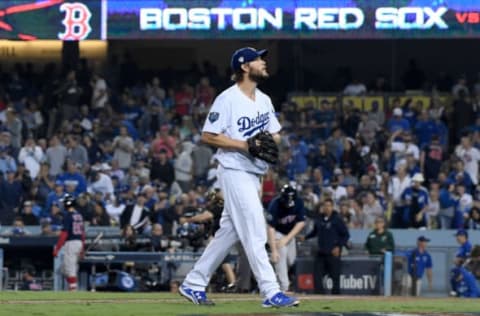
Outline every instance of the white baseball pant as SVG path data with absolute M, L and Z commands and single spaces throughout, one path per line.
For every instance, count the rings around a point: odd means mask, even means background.
M 63 272 L 66 277 L 76 277 L 78 270 L 78 263 L 80 254 L 82 250 L 83 244 L 82 246 L 82 241 L 78 240 L 70 240 L 65 243 L 64 248 L 62 267 Z
M 258 284 L 262 296 L 269 298 L 279 292 L 279 286 L 272 266 L 269 261 L 265 247 L 267 240 L 267 228 L 262 206 L 259 195 L 260 183 L 259 176 L 239 170 L 227 169 L 220 166 L 217 174 L 225 202 L 219 229 L 215 234 L 214 238 L 208 245 L 201 257 L 196 263 L 193 269 L 185 278 L 184 285 L 197 291 L 204 291 L 213 273 L 229 252 L 231 248 L 239 239 L 245 251 L 250 265 Z
M 288 276 L 288 271 L 290 267 L 294 264 L 296 257 L 296 245 L 295 238 L 293 238 L 286 245 L 278 250 L 279 259 L 274 265 L 275 269 L 280 285 L 280 289 L 283 291 L 288 291 L 290 283 Z M 275 236 L 278 241 L 285 236 L 285 235 L 277 231 Z

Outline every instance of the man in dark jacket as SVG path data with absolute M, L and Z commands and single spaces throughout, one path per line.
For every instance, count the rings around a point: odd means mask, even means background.
M 139 194 L 135 204 L 129 205 L 125 208 L 124 212 L 120 215 L 120 225 L 123 230 L 127 225 L 131 225 L 135 229 L 136 233 L 142 233 L 150 224 L 150 218 L 149 220 L 150 213 L 149 209 L 145 206 L 146 198 L 145 194 Z
M 316 236 L 318 241 L 318 246 L 315 263 L 315 282 L 316 292 L 324 295 L 324 290 L 323 277 L 327 274 L 331 277 L 333 282 L 332 293 L 334 295 L 340 294 L 341 251 L 343 246 L 346 246 L 350 236 L 347 228 L 341 217 L 334 209 L 334 203 L 332 199 L 328 198 L 324 200 L 320 213 L 315 222 L 314 230 L 305 237 L 308 239 Z

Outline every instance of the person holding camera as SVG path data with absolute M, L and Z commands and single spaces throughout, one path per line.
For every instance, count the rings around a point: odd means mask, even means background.
M 201 223 L 205 225 L 205 234 L 209 236 L 210 238 L 214 236 L 216 232 L 220 227 L 220 221 L 224 205 L 223 195 L 219 189 L 214 189 L 207 194 L 207 200 L 206 209 L 195 215 L 188 217 L 180 217 L 179 222 L 181 224 L 190 223 L 188 224 L 197 223 Z M 229 262 L 229 256 L 227 256 L 222 263 L 221 267 L 225 274 L 228 284 L 223 288 L 227 291 L 233 291 L 235 287 L 236 277 L 233 268 Z

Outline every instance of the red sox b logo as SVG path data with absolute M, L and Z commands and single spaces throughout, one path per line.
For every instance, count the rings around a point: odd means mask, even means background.
M 75 2 L 77 3 L 65 3 L 60 6 L 60 11 L 65 13 L 65 17 L 62 22 L 65 27 L 65 32 L 57 34 L 60 40 L 73 40 L 77 41 L 86 39 L 92 30 L 89 22 L 92 16 L 92 15 L 88 7 L 82 3 Z

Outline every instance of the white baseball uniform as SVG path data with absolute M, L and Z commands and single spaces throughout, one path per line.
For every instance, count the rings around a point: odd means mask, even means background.
M 265 247 L 267 240 L 267 229 L 261 201 L 259 196 L 260 178 L 268 169 L 268 163 L 242 152 L 222 149 L 218 149 L 215 158 L 219 161 L 218 178 L 225 202 L 219 229 L 192 270 L 186 277 L 184 285 L 196 291 L 204 291 L 213 273 L 229 252 L 230 248 L 239 240 L 244 248 L 249 262 L 263 296 L 269 298 L 279 292 L 279 286 Z M 203 131 L 216 134 L 223 134 L 233 139 L 244 141 L 263 130 L 273 133 L 279 132 L 281 127 L 276 117 L 270 98 L 259 90 L 255 90 L 255 101 L 247 97 L 235 84 L 220 94 L 216 99 L 208 115 Z

